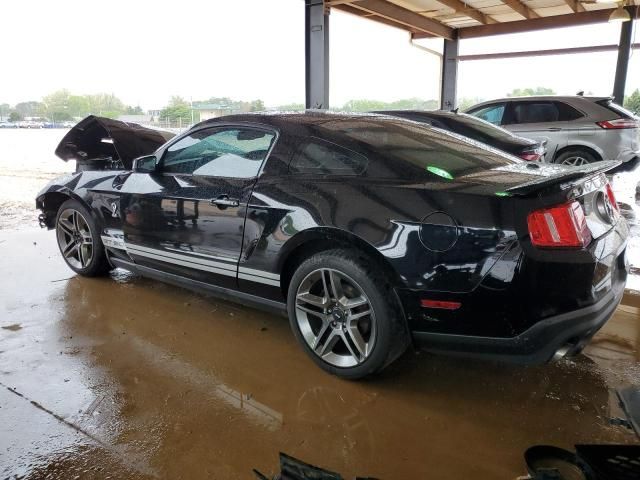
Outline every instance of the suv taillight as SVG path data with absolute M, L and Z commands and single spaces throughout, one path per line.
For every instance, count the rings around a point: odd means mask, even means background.
M 587 246 L 591 240 L 591 233 L 587 225 L 583 208 L 577 200 L 569 203 L 534 211 L 529 214 L 527 220 L 531 241 L 534 246 L 552 248 L 578 248 Z
M 604 129 L 628 129 L 639 128 L 640 126 L 639 122 L 637 120 L 630 118 L 619 118 L 619 119 L 597 122 L 596 121 L 597 125 Z

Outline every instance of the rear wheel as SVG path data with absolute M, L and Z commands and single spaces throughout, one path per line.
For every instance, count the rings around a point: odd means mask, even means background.
M 593 153 L 582 149 L 570 149 L 563 152 L 556 157 L 555 162 L 557 164 L 567 165 L 572 166 L 578 166 L 587 164 L 599 161 Z
M 291 327 L 297 339 L 316 364 L 328 372 L 344 378 L 357 379 L 377 372 L 401 355 L 408 345 L 408 334 L 402 314 L 394 293 L 381 274 L 367 263 L 357 259 L 357 253 L 343 250 L 331 250 L 314 255 L 302 263 L 295 272 L 290 283 L 288 295 L 288 310 Z
M 61 205 L 56 216 L 56 235 L 59 248 L 64 260 L 71 269 L 83 276 L 95 276 L 105 273 L 109 270 L 109 266 L 100 237 L 100 231 L 95 221 L 86 208 L 79 202 L 75 200 L 68 200 Z

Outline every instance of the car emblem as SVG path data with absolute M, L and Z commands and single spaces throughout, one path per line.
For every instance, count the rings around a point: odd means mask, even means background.
M 113 202 L 110 204 L 112 217 L 117 218 L 118 218 L 118 206 L 116 202 Z

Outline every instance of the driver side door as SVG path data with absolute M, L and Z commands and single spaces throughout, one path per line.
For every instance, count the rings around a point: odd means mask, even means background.
M 245 126 L 205 127 L 189 133 L 171 144 L 162 152 L 156 169 L 153 173 L 136 175 L 147 175 L 158 187 L 149 192 L 136 191 L 135 184 L 128 189 L 126 183 L 121 192 L 125 240 L 128 254 L 139 264 L 184 277 L 228 288 L 237 288 L 237 268 L 241 253 L 247 205 L 263 162 L 275 141 L 276 133 L 268 129 Z

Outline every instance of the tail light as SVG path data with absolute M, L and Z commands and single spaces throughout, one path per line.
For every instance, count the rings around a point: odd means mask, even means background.
M 529 214 L 527 220 L 531 241 L 534 246 L 552 248 L 578 248 L 587 246 L 591 240 L 591 233 L 587 225 L 583 208 L 576 200 L 569 203 L 534 211 Z
M 519 158 L 520 158 L 526 161 L 539 161 L 544 153 L 545 153 L 545 149 L 543 145 L 539 145 L 534 148 L 524 150 L 518 154 Z
M 537 161 L 540 159 L 541 155 L 537 153 L 533 152 L 523 152 L 519 154 L 520 158 L 526 161 Z
M 597 122 L 597 125 L 604 129 L 630 129 L 639 128 L 640 126 L 639 122 L 637 120 L 630 118 L 618 118 L 620 119 L 609 120 L 605 121 Z
M 609 200 L 611 204 L 615 209 L 618 213 L 619 211 L 619 207 L 610 183 L 607 183 L 606 188 L 606 193 Z

